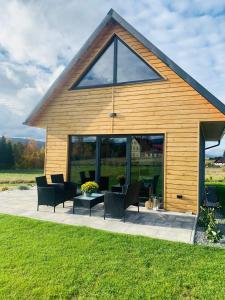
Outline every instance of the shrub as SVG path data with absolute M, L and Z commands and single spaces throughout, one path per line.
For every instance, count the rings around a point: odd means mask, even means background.
M 5 186 L 3 187 L 2 187 L 1 191 L 5 191 L 9 190 L 9 187 Z
M 205 230 L 206 236 L 208 240 L 215 243 L 219 241 L 222 237 L 222 233 L 220 231 L 217 226 L 215 215 L 215 211 L 214 208 L 209 208 L 201 206 L 200 208 L 200 212 L 198 222 L 199 225 L 205 228 Z
M 28 190 L 31 188 L 29 186 L 25 185 L 22 185 L 18 186 L 18 189 L 21 190 Z
M 206 228 L 207 228 L 208 224 L 209 224 L 208 209 L 209 208 L 201 206 L 200 209 L 200 211 L 198 221 L 199 226 Z
M 214 222 L 210 223 L 209 224 L 206 231 L 206 235 L 208 240 L 215 243 L 219 241 L 222 237 L 222 233 L 221 232 L 217 227 L 216 223 L 212 223 Z
M 89 194 L 96 192 L 99 188 L 98 184 L 96 182 L 92 181 L 89 181 L 85 183 L 81 186 L 81 191 L 88 193 L 91 193 Z

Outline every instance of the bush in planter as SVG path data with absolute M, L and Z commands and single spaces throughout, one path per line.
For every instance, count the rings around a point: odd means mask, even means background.
M 89 181 L 81 185 L 81 191 L 89 194 L 96 192 L 97 192 L 98 188 L 99 190 L 99 186 L 96 182 L 92 181 Z

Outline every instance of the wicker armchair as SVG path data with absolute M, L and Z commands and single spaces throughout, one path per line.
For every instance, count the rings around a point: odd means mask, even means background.
M 65 197 L 68 199 L 66 200 L 70 200 L 77 195 L 77 187 L 76 183 L 67 181 L 64 181 L 64 177 L 63 174 L 52 174 L 51 177 L 52 183 L 58 185 L 62 185 L 63 188 L 65 192 Z
M 65 202 L 67 198 L 63 187 L 59 185 L 55 185 L 49 184 L 47 182 L 46 176 L 39 176 L 41 177 L 36 177 L 37 189 L 38 197 L 37 210 L 39 210 L 39 206 L 42 205 L 52 206 L 54 209 L 54 213 L 55 211 L 55 207 L 60 204 L 63 203 L 63 208 L 64 206 L 64 202 Z
M 104 220 L 108 214 L 112 217 L 119 218 L 123 218 L 125 223 L 125 220 L 126 210 L 129 206 L 133 205 L 138 207 L 138 213 L 139 211 L 139 195 L 141 183 L 137 182 L 138 183 L 133 183 L 129 185 L 125 194 L 108 192 L 104 195 Z

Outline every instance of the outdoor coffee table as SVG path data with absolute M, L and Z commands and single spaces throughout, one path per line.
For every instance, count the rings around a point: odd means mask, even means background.
M 82 207 L 89 208 L 89 214 L 91 217 L 91 208 L 100 203 L 104 202 L 104 194 L 96 193 L 94 193 L 90 196 L 88 196 L 80 195 L 73 198 L 73 213 L 74 215 L 75 206 L 78 207 Z

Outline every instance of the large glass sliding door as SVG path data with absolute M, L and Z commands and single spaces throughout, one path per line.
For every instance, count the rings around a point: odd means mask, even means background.
M 100 166 L 100 172 L 101 176 L 105 176 L 109 178 L 109 190 L 110 188 L 110 191 L 112 186 L 118 184 L 118 176 L 122 176 L 126 177 L 126 158 L 127 154 L 126 152 L 127 138 L 125 137 L 102 137 L 100 141 L 100 159 L 101 157 Z
M 90 174 L 89 175 L 90 170 L 91 172 L 95 172 L 96 164 L 96 137 L 92 136 L 88 137 L 89 136 L 73 136 L 71 137 L 70 146 L 70 179 L 75 182 L 79 184 L 81 184 L 82 176 L 82 174 L 88 178 Z
M 151 193 L 159 196 L 163 196 L 163 157 L 164 135 L 149 135 L 145 135 L 107 136 L 71 136 L 70 141 L 70 159 L 69 161 L 70 179 L 78 183 L 78 184 L 82 183 L 81 173 L 85 173 L 86 179 L 96 180 L 100 181 L 100 177 L 107 177 L 109 184 L 109 190 L 111 190 L 112 186 L 118 184 L 118 176 L 124 176 L 127 182 L 141 181 L 143 185 L 142 193 L 145 198 L 149 196 L 149 187 L 151 187 Z
M 132 136 L 131 143 L 131 182 L 136 181 L 142 181 L 145 187 L 151 186 L 152 191 L 150 192 L 156 195 L 161 196 L 163 193 L 163 148 L 164 140 L 163 135 L 144 135 L 142 136 L 138 135 L 136 136 Z

